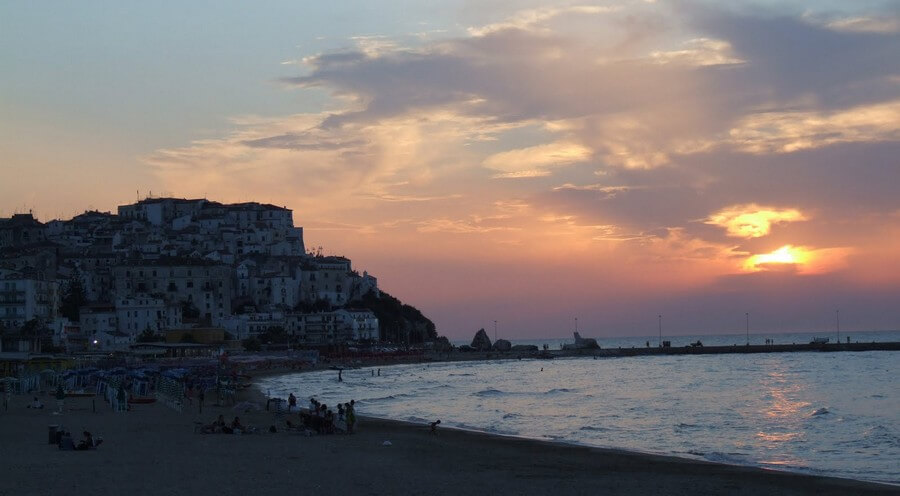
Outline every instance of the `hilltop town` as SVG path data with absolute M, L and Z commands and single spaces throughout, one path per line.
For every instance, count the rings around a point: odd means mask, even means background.
M 204 199 L 148 198 L 132 204 L 119 206 L 117 213 L 87 211 L 68 220 L 39 221 L 30 213 L 0 219 L 0 351 L 37 352 L 42 347 L 68 352 L 133 350 L 143 342 L 194 344 L 240 343 L 247 349 L 293 345 L 315 347 L 385 341 L 420 342 L 435 335 L 434 325 L 418 311 L 379 291 L 376 277 L 353 269 L 349 258 L 306 252 L 302 227 L 295 227 L 291 209 L 262 203 L 225 204 Z

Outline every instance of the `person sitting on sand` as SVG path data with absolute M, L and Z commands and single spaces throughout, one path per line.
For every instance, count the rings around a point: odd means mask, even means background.
M 78 450 L 88 450 L 94 447 L 94 443 L 93 438 L 90 432 L 84 430 L 83 434 L 83 438 L 75 449 Z
M 44 407 L 43 403 L 35 396 L 33 399 L 32 403 L 27 406 L 27 408 L 34 409 L 43 409 Z
M 224 419 L 224 416 L 220 414 L 217 418 L 211 425 L 214 433 L 223 432 L 227 428 L 226 423 Z
M 434 422 L 430 422 L 430 430 L 431 434 L 436 435 L 437 433 L 437 427 L 441 422 L 439 419 Z
M 234 431 L 238 431 L 244 432 L 245 428 L 241 423 L 239 417 L 236 416 L 231 424 L 231 429 Z
M 201 428 L 201 432 L 205 434 L 217 433 L 222 432 L 225 427 L 226 427 L 225 422 L 223 415 L 219 415 L 217 419 L 212 422 L 211 424 L 205 425 Z

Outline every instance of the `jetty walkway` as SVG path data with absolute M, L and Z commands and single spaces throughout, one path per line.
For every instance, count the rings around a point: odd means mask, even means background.
M 900 342 L 873 342 L 865 343 L 856 342 L 852 343 L 800 344 L 780 344 L 758 345 L 737 344 L 728 346 L 698 346 L 611 348 L 543 351 L 538 354 L 547 358 L 582 356 L 615 357 L 620 356 L 671 355 L 691 355 L 745 353 L 821 352 L 868 351 L 900 351 Z

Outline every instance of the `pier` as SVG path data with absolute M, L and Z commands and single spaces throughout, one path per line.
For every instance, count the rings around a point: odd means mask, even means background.
M 671 355 L 694 355 L 748 353 L 822 352 L 836 352 L 893 351 L 900 351 L 900 342 L 878 342 L 858 343 L 794 344 L 781 344 L 755 345 L 737 344 L 729 346 L 701 346 L 657 347 L 609 348 L 568 350 L 554 350 L 544 351 L 539 354 L 547 358 L 582 356 L 615 357 L 620 356 Z

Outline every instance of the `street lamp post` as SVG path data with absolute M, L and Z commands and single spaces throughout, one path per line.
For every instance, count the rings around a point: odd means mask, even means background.
M 840 325 L 839 314 L 839 310 L 840 309 L 836 310 L 836 318 L 837 338 L 837 343 L 840 344 Z
M 497 338 L 497 320 L 494 320 L 494 331 L 495 337 L 494 341 L 496 342 Z
M 746 324 L 746 343 L 748 347 L 749 345 L 749 312 L 745 312 Z
M 659 338 L 658 345 L 661 349 L 662 345 L 661 332 L 661 315 L 662 314 L 658 315 L 658 322 Z

